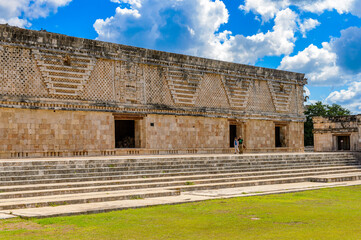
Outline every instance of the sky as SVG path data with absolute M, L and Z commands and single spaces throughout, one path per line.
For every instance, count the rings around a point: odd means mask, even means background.
M 319 100 L 326 104 L 338 104 L 349 109 L 355 114 L 361 113 L 361 0 L 0 0 L 0 23 L 36 30 L 44 30 L 76 37 L 99 40 L 152 49 L 270 68 L 305 73 L 308 83 L 305 88 L 305 94 L 309 96 L 308 104 Z

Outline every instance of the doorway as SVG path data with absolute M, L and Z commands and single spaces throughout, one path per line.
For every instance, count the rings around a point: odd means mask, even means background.
M 276 126 L 275 129 L 275 147 L 282 147 L 281 138 L 281 130 L 279 126 Z
M 230 141 L 230 147 L 234 147 L 234 138 L 238 137 L 237 136 L 237 125 L 229 125 Z
M 346 150 L 350 150 L 350 136 L 337 136 L 337 142 L 338 150 L 341 151 Z
M 135 148 L 135 121 L 133 120 L 115 120 L 115 148 Z

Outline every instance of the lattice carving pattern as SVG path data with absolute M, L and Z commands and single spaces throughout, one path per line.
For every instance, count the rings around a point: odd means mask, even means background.
M 174 66 L 169 68 L 167 73 L 167 77 L 170 90 L 173 98 L 176 105 L 185 106 L 194 106 L 195 102 L 197 89 L 203 77 L 203 73 L 200 71 L 178 67 Z
M 124 79 L 122 79 L 122 62 L 118 61 L 115 61 L 114 66 L 114 78 L 115 96 L 114 96 L 116 102 L 125 103 L 125 95 L 126 85 Z
M 34 50 L 33 52 L 38 65 L 50 94 L 53 95 L 65 97 L 75 97 L 79 96 L 88 80 L 95 64 L 95 59 L 88 55 L 76 53 L 69 54 L 62 52 L 57 52 L 46 50 Z
M 84 88 L 83 94 L 81 95 L 83 99 L 111 102 L 114 101 L 114 94 L 113 75 L 114 61 L 104 60 L 98 60 L 87 83 Z
M 267 80 L 259 80 L 244 76 L 240 76 L 222 73 L 207 73 L 195 66 L 183 66 L 171 63 L 167 66 L 154 66 L 128 61 L 97 59 L 91 56 L 77 52 L 60 52 L 53 50 L 34 50 L 27 48 L 0 45 L 0 94 L 4 95 L 45 98 L 67 100 L 82 100 L 115 103 L 121 105 L 135 105 L 139 104 L 160 105 L 175 107 L 213 108 L 231 109 L 250 112 L 289 113 L 302 115 L 303 105 L 302 87 L 286 82 Z
M 146 103 L 149 104 L 157 104 L 161 105 L 174 106 L 174 102 L 171 96 L 166 76 L 166 72 L 167 70 L 166 68 L 158 67 L 144 66 L 144 75 L 146 86 Z
M 296 85 L 292 85 L 291 87 L 292 89 L 292 93 L 290 97 L 289 106 L 289 112 L 294 114 L 298 114 L 299 108 L 298 104 L 299 98 L 297 98 L 298 94 L 297 96 L 297 87 Z
M 246 110 L 250 112 L 276 112 L 275 107 L 273 103 L 272 98 L 270 91 L 270 90 L 266 81 L 253 81 L 251 84 L 249 91 L 249 99 Z
M 236 76 L 225 76 L 223 79 L 229 98 L 231 105 L 232 108 L 237 109 L 242 109 L 242 110 L 246 108 L 249 97 L 249 92 L 251 80 L 244 78 L 243 78 Z
M 203 80 L 198 88 L 196 101 L 196 107 L 219 108 L 229 108 L 229 101 L 220 75 L 212 74 L 204 74 Z
M 273 102 L 277 112 L 287 112 L 289 111 L 290 101 L 294 87 L 293 86 L 295 85 L 286 84 L 281 82 L 275 81 L 268 81 L 268 83 L 272 97 Z
M 37 68 L 32 55 L 30 49 L 11 47 L 4 46 L 0 46 L 0 94 L 5 94 L 13 96 L 22 96 L 39 97 L 43 97 L 47 96 L 47 92 L 44 83 L 42 82 L 42 78 L 41 74 Z

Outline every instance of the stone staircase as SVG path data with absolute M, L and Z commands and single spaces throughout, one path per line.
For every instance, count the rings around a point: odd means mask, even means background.
M 292 154 L 212 155 L 156 156 L 116 157 L 104 157 L 39 159 L 0 160 L 0 210 L 5 210 L 88 203 L 170 196 L 179 195 L 183 192 L 202 190 L 302 182 L 308 181 L 317 182 L 333 182 L 357 180 L 361 180 L 361 165 L 354 153 L 344 153 L 308 153 Z

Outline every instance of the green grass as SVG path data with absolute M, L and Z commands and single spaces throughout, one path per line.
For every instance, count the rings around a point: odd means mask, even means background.
M 361 185 L 352 187 L 332 188 L 295 193 L 216 200 L 185 204 L 158 206 L 139 209 L 132 209 L 107 213 L 43 219 L 36 219 L 24 220 L 20 219 L 0 220 L 0 239 L 122 239 L 223 239 L 309 239 L 361 239 Z

